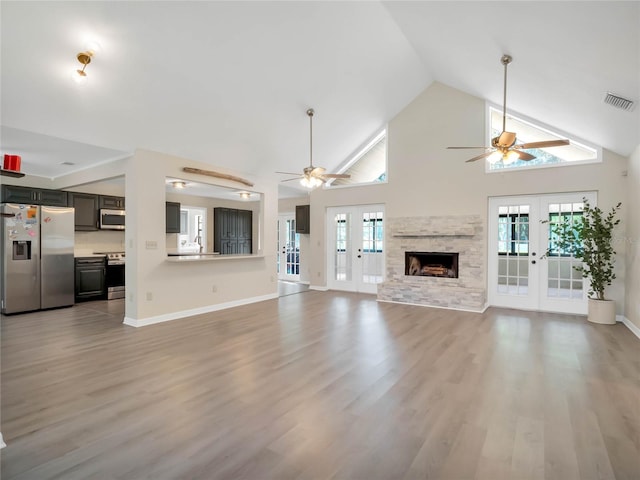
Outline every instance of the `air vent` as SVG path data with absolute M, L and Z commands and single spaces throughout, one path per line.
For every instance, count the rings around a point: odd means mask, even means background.
M 66 161 L 61 163 L 60 164 L 60 165 L 64 165 L 71 166 L 75 165 L 75 163 Z
M 634 107 L 634 103 L 633 101 L 617 95 L 607 92 L 607 93 L 604 99 L 605 103 L 613 106 L 613 107 L 621 109 L 627 111 L 631 111 Z

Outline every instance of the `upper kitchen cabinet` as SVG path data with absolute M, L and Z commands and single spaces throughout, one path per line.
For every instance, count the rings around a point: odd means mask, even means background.
M 125 209 L 125 198 L 122 197 L 106 196 L 101 195 L 99 198 L 99 208 L 104 209 L 115 209 L 120 210 Z
M 295 207 L 295 216 L 296 224 L 295 222 L 296 233 L 303 234 L 310 234 L 310 205 L 299 205 Z
M 99 196 L 97 195 L 84 193 L 68 192 L 68 206 L 75 208 L 75 231 L 93 231 L 98 230 L 98 218 Z
M 68 196 L 66 191 L 33 188 L 9 185 L 2 185 L 2 202 L 11 203 L 16 203 L 66 207 L 68 202 Z
M 166 233 L 181 233 L 181 221 L 180 210 L 181 204 L 178 202 L 166 202 Z

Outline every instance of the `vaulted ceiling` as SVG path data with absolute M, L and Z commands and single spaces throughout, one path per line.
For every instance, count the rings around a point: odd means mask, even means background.
M 625 156 L 640 143 L 640 109 L 624 112 L 602 103 L 607 90 L 640 101 L 640 2 L 220 2 L 1 2 L 1 151 L 22 155 L 25 173 L 52 177 L 128 155 L 137 148 L 155 150 L 276 179 L 275 170 L 299 171 L 308 163 L 308 107 L 314 107 L 314 164 L 335 168 L 435 80 L 502 105 L 502 53 L 515 57 L 509 69 L 509 108 Z M 69 77 L 79 65 L 75 57 L 91 38 L 103 47 L 86 70 L 90 81 L 79 87 Z

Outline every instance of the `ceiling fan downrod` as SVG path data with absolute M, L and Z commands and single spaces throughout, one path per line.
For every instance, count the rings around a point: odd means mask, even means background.
M 313 168 L 312 157 L 312 146 L 313 148 L 312 139 L 312 119 L 314 114 L 314 110 L 310 107 L 306 112 L 309 117 L 310 121 L 310 167 Z
M 501 62 L 504 66 L 504 80 L 503 103 L 503 117 L 502 132 L 506 131 L 506 107 L 507 85 L 507 69 L 508 65 L 512 62 L 512 56 L 505 54 L 501 58 Z

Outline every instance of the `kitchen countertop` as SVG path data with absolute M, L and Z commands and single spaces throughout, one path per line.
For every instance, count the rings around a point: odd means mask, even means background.
M 243 255 L 222 255 L 218 253 L 210 253 L 208 254 L 204 253 L 202 254 L 187 254 L 181 255 L 169 254 L 167 257 L 166 262 L 175 263 L 188 263 L 192 262 L 215 261 L 246 259 L 264 258 L 264 255 L 245 254 Z

